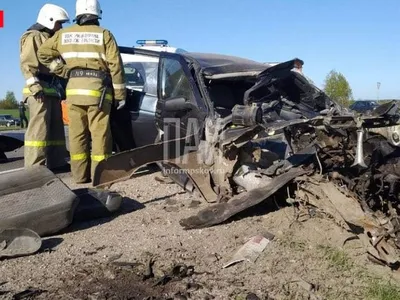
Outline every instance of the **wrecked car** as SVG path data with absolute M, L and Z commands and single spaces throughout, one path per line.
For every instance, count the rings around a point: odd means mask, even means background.
M 134 132 L 135 144 L 140 147 L 131 152 L 136 163 L 140 162 L 141 152 L 146 154 L 140 165 L 162 161 L 162 167 L 176 182 L 190 191 L 197 189 L 208 202 L 217 202 L 219 197 L 230 197 L 236 193 L 231 185 L 234 174 L 233 169 L 238 170 L 231 161 L 230 171 L 225 166 L 226 174 L 220 171 L 222 166 L 213 161 L 214 155 L 209 155 L 206 161 L 198 161 L 192 166 L 179 166 L 162 158 L 166 151 L 158 151 L 152 158 L 147 151 L 153 145 L 150 141 L 158 142 L 169 140 L 172 148 L 183 148 L 177 140 L 186 139 L 191 136 L 196 147 L 196 155 L 211 150 L 217 145 L 222 153 L 231 144 L 242 139 L 243 146 L 259 132 L 263 123 L 280 122 L 315 117 L 323 110 L 342 109 L 330 100 L 301 74 L 303 62 L 297 59 L 272 66 L 243 58 L 214 54 L 190 53 L 172 53 L 148 51 L 124 47 L 119 47 L 125 63 L 132 65 L 128 56 L 142 56 L 153 57 L 153 69 L 143 73 L 144 82 L 142 90 L 129 89 L 126 108 L 132 114 L 132 128 Z M 279 148 L 279 144 L 275 141 L 280 135 L 269 135 L 265 142 Z M 203 169 L 202 174 L 187 175 L 184 171 L 190 169 Z M 111 177 L 101 180 L 112 181 L 112 176 L 122 176 L 118 165 Z M 270 78 L 268 84 L 260 83 L 260 78 L 272 76 L 276 78 Z M 139 128 L 142 136 L 150 140 L 139 142 Z M 133 166 L 128 165 L 125 175 L 129 176 Z M 168 151 L 168 155 L 182 156 L 175 151 Z M 208 183 L 201 184 L 202 188 L 198 188 L 198 179 Z M 288 155 L 278 150 L 281 159 Z M 176 167 L 180 172 L 169 170 Z M 286 101 L 282 101 L 279 97 L 285 97 Z M 142 119 L 137 123 L 135 118 Z M 121 155 L 114 158 L 120 160 Z M 211 174 L 214 169 L 219 171 Z
M 303 74 L 303 61 L 298 58 L 271 66 L 240 58 L 213 54 L 187 53 L 158 53 L 154 56 L 158 58 L 155 123 L 158 133 L 156 142 L 116 154 L 101 162 L 97 167 L 93 184 L 98 187 L 106 187 L 116 182 L 132 178 L 141 166 L 155 162 L 159 164 L 166 175 L 190 192 L 196 192 L 211 205 L 192 216 L 179 222 L 186 229 L 202 228 L 222 223 L 234 215 L 279 193 L 283 197 L 325 209 L 322 199 L 335 196 L 330 205 L 335 208 L 330 211 L 357 234 L 363 233 L 372 249 L 369 253 L 378 261 L 393 265 L 399 262 L 398 257 L 392 254 L 400 247 L 399 190 L 400 185 L 399 160 L 399 116 L 396 102 L 392 102 L 379 106 L 369 115 L 357 115 L 332 100 Z M 360 209 L 353 209 L 354 216 L 342 210 L 346 201 Z

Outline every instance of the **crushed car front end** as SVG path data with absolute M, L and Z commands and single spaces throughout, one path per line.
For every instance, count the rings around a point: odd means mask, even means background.
M 321 199 L 328 196 L 325 190 L 331 190 L 331 195 L 345 195 L 346 201 L 360 206 L 360 212 L 356 217 L 342 212 L 343 222 L 363 231 L 376 253 L 371 252 L 374 258 L 387 264 L 399 263 L 392 254 L 400 245 L 400 224 L 399 211 L 400 175 L 399 171 L 400 153 L 394 130 L 400 123 L 400 117 L 396 103 L 392 102 L 378 107 L 369 115 L 355 114 L 332 100 L 302 73 L 303 60 L 295 59 L 272 66 L 259 64 L 246 69 L 246 61 L 235 63 L 225 61 L 220 57 L 209 59 L 201 55 L 185 54 L 195 83 L 199 89 L 207 114 L 196 114 L 197 130 L 189 132 L 183 138 L 164 141 L 142 149 L 137 149 L 100 164 L 95 181 L 99 186 L 129 178 L 126 174 L 144 164 L 156 161 L 181 171 L 178 182 L 190 182 L 191 191 L 196 191 L 211 205 L 194 216 L 181 220 L 180 224 L 187 229 L 201 228 L 221 223 L 240 212 L 280 193 L 280 197 L 308 203 L 310 198 Z M 175 148 L 174 155 L 166 158 L 164 150 Z M 329 183 L 318 196 L 314 191 Z M 335 208 L 340 211 L 340 202 Z M 317 206 L 323 202 L 315 201 Z M 189 144 L 191 151 L 186 150 Z M 170 176 L 176 180 L 177 176 Z

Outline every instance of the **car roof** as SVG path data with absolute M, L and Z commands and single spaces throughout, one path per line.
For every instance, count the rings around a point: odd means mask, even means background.
M 153 51 L 158 52 L 162 52 L 179 53 L 183 53 L 188 52 L 183 49 L 169 46 L 155 46 L 145 45 L 143 46 L 136 46 L 133 48 L 137 49 L 141 49 Z
M 215 79 L 238 75 L 247 76 L 255 76 L 266 69 L 272 66 L 271 65 L 240 57 L 234 56 L 211 53 L 187 52 L 185 53 L 181 53 L 182 56 L 190 58 L 195 60 L 199 65 L 202 69 L 203 75 L 206 77 Z
M 183 57 L 190 60 L 195 60 L 199 65 L 204 76 L 209 79 L 218 79 L 237 76 L 256 76 L 266 69 L 273 66 L 267 63 L 263 63 L 241 57 L 235 56 L 212 53 L 189 52 L 189 51 L 178 52 L 166 51 Z M 140 62 L 151 61 L 156 62 L 161 51 L 156 51 L 147 47 L 131 47 L 119 46 L 124 63 L 135 62 Z M 143 56 L 149 56 L 144 59 Z M 136 54 L 139 56 L 132 55 L 130 54 Z

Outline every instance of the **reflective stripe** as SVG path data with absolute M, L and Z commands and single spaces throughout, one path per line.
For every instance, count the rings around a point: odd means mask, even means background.
M 48 144 L 47 143 L 46 141 L 25 141 L 24 144 L 25 146 L 36 147 L 44 147 Z
M 126 85 L 124 84 L 113 84 L 113 88 L 116 89 L 125 89 L 126 87 Z
M 29 77 L 26 81 L 26 84 L 29 85 L 31 85 L 37 82 L 39 82 L 39 79 L 36 77 L 31 77 L 30 79 Z
M 94 161 L 98 162 L 103 160 L 109 157 L 111 155 L 91 155 L 91 159 Z
M 67 89 L 66 91 L 66 95 L 68 96 L 72 96 L 81 95 L 86 96 L 101 97 L 102 92 L 95 90 L 77 89 Z M 113 98 L 111 94 L 106 94 L 105 99 L 111 101 Z
M 62 56 L 66 61 L 66 59 L 77 58 L 93 58 L 102 59 L 106 62 L 106 58 L 105 54 L 96 52 L 66 52 L 62 54 Z
M 47 95 L 52 96 L 58 96 L 58 93 L 56 89 L 52 88 L 43 88 L 43 92 Z M 32 94 L 32 93 L 29 88 L 24 88 L 23 90 L 23 94 Z
M 71 155 L 71 160 L 76 161 L 80 160 L 84 160 L 88 158 L 88 155 L 85 153 L 81 153 L 79 154 L 75 154 Z M 111 155 L 91 155 L 91 159 L 94 161 L 98 162 L 103 160 L 109 157 Z
M 85 153 L 81 153 L 79 154 L 75 154 L 71 155 L 71 160 L 73 161 L 84 160 L 88 158 L 88 155 Z
M 56 146 L 62 146 L 66 144 L 65 141 L 59 140 L 55 140 L 57 141 L 25 141 L 24 144 L 25 146 L 36 147 Z

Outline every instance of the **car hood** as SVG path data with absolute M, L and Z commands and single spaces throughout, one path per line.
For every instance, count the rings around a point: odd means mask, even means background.
M 303 117 L 312 118 L 322 113 L 329 111 L 334 114 L 349 114 L 348 110 L 331 99 L 310 80 L 302 73 L 302 69 L 303 61 L 297 58 L 293 59 L 267 68 L 258 75 L 256 82 L 252 87 L 245 92 L 243 102 L 246 106 L 254 103 L 262 105 L 264 111 L 268 114 L 267 120 L 271 121 L 275 121 L 279 119 L 289 120 Z

